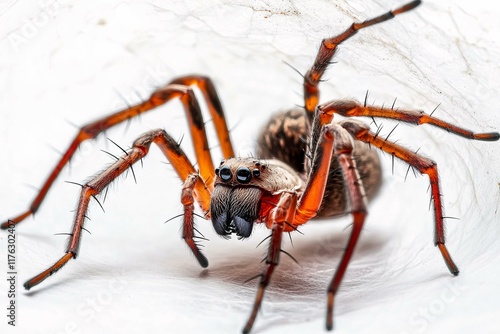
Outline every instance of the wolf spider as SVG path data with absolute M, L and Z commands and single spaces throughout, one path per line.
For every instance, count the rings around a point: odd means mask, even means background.
M 151 144 L 155 143 L 165 155 L 183 182 L 181 201 L 184 207 L 182 236 L 201 266 L 208 267 L 208 259 L 200 252 L 193 220 L 195 201 L 201 207 L 205 219 L 211 219 L 216 232 L 227 239 L 232 233 L 241 238 L 250 237 L 254 223 L 264 223 L 271 231 L 265 271 L 261 274 L 254 306 L 242 333 L 248 333 L 252 328 L 272 274 L 279 262 L 283 232 L 292 232 L 315 217 L 327 217 L 350 213 L 354 221 L 346 249 L 327 291 L 327 329 L 332 330 L 334 300 L 362 229 L 367 212 L 366 201 L 374 197 L 381 183 L 381 173 L 378 155 L 371 145 L 401 160 L 429 177 L 435 218 L 434 242 L 438 247 L 450 272 L 457 276 L 459 272 L 445 245 L 443 215 L 437 166 L 435 162 L 379 136 L 370 130 L 369 126 L 350 117 L 360 116 L 388 118 L 418 125 L 429 124 L 469 139 L 495 141 L 499 139 L 499 133 L 475 133 L 433 117 L 420 111 L 375 107 L 349 100 L 337 100 L 319 105 L 319 83 L 339 45 L 362 29 L 383 22 L 420 5 L 421 1 L 412 1 L 394 10 L 361 23 L 354 23 L 341 34 L 323 40 L 313 65 L 305 75 L 303 84 L 305 105 L 303 109 L 293 109 L 274 116 L 260 133 L 258 158 L 235 158 L 221 103 L 211 80 L 205 76 L 192 75 L 180 77 L 152 93 L 148 100 L 88 124 L 82 127 L 46 181 L 27 211 L 1 225 L 3 229 L 19 223 L 37 211 L 53 182 L 81 143 L 120 123 L 177 98 L 182 102 L 187 116 L 199 170 L 188 159 L 177 142 L 162 129 L 149 131 L 137 139 L 130 150 L 95 178 L 83 185 L 69 242 L 65 255 L 46 270 L 26 282 L 23 286 L 29 290 L 63 267 L 70 259 L 76 258 L 89 202 L 121 174 L 147 155 Z M 191 88 L 194 84 L 200 89 L 215 125 L 224 158 L 216 169 L 213 164 L 199 104 Z M 343 115 L 347 120 L 333 121 L 334 114 Z

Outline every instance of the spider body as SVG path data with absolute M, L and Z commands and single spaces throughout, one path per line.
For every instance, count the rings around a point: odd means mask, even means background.
M 133 147 L 90 181 L 83 184 L 68 245 L 64 255 L 49 268 L 27 281 L 23 286 L 28 290 L 39 284 L 78 256 L 82 232 L 87 221 L 87 209 L 90 201 L 100 194 L 117 178 L 148 154 L 151 144 L 155 144 L 169 161 L 183 183 L 180 200 L 183 206 L 182 237 L 202 267 L 208 267 L 208 260 L 202 253 L 195 239 L 200 238 L 194 225 L 195 203 L 199 206 L 207 220 L 211 219 L 215 232 L 226 238 L 233 234 L 240 238 L 250 237 L 254 223 L 264 223 L 271 231 L 264 271 L 260 276 L 256 298 L 249 318 L 242 332 L 247 334 L 252 328 L 273 272 L 280 262 L 282 233 L 294 231 L 315 217 L 327 217 L 345 214 L 352 215 L 352 229 L 343 256 L 327 289 L 327 306 L 326 329 L 332 329 L 335 298 L 363 227 L 367 211 L 366 202 L 375 196 L 381 184 L 380 164 L 376 148 L 406 163 L 417 171 L 429 177 L 435 228 L 434 243 L 438 248 L 450 272 L 457 276 L 459 272 L 445 245 L 443 206 L 436 163 L 371 131 L 368 125 L 351 118 L 359 116 L 385 118 L 418 125 L 428 124 L 469 139 L 487 141 L 494 141 L 500 138 L 499 132 L 476 133 L 428 115 L 420 111 L 372 106 L 347 100 L 335 100 L 319 105 L 319 83 L 339 45 L 362 29 L 385 21 L 417 7 L 421 2 L 417 0 L 361 23 L 354 23 L 341 34 L 323 40 L 313 64 L 304 76 L 304 109 L 293 109 L 276 115 L 264 126 L 259 139 L 258 158 L 235 158 L 223 109 L 214 85 L 207 76 L 189 75 L 177 78 L 152 93 L 149 99 L 82 126 L 26 211 L 2 224 L 3 230 L 19 223 L 37 211 L 54 181 L 83 141 L 92 138 L 112 127 L 175 99 L 181 102 L 186 114 L 199 170 L 195 168 L 178 143 L 163 129 L 150 130 L 134 141 Z M 191 85 L 200 89 L 213 121 L 224 158 L 218 167 L 214 167 L 200 107 Z M 334 120 L 335 113 L 346 118 L 340 121 Z

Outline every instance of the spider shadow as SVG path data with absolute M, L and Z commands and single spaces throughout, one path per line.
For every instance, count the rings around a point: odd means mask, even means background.
M 64 273 L 61 277 L 59 273 L 52 278 L 49 276 L 47 280 L 29 290 L 24 290 L 24 295 L 28 297 L 33 297 L 39 295 L 49 294 L 61 288 L 73 289 L 74 287 L 89 286 L 105 279 L 112 280 L 123 274 L 126 269 L 119 265 L 112 265 L 104 263 L 85 263 L 85 265 L 79 265 L 78 261 L 70 260 Z M 88 282 L 93 280 L 96 280 L 94 282 L 90 283 Z
M 283 300 L 291 295 L 306 299 L 317 298 L 323 300 L 326 296 L 326 289 L 332 278 L 343 254 L 350 235 L 349 230 L 338 233 L 334 230 L 326 232 L 329 228 L 328 223 L 323 223 L 322 233 L 307 234 L 294 238 L 293 247 L 287 247 L 286 251 L 294 258 L 292 259 L 282 253 L 279 266 L 274 271 L 268 291 L 276 290 Z M 254 296 L 256 283 L 248 279 L 263 272 L 265 266 L 260 259 L 250 256 L 231 258 L 227 257 L 212 264 L 209 268 L 204 270 L 199 274 L 200 278 L 217 279 L 225 283 L 238 284 L 244 289 L 248 290 L 250 295 Z M 360 238 L 346 275 L 350 277 L 362 276 L 367 270 L 363 265 L 353 266 L 352 264 L 362 259 L 368 259 L 368 264 L 377 262 L 381 258 L 379 254 L 387 243 L 387 234 L 371 231 L 369 238 Z
M 285 302 L 290 298 L 304 301 L 317 300 L 317 314 L 308 314 L 308 316 L 321 316 L 324 311 L 324 303 L 326 296 L 326 289 L 333 275 L 341 257 L 349 236 L 349 230 L 338 234 L 339 229 L 330 230 L 331 223 L 324 223 L 320 227 L 321 233 L 305 231 L 305 235 L 294 237 L 293 246 L 285 249 L 300 263 L 297 264 L 282 253 L 280 264 L 274 272 L 270 285 L 267 289 L 265 305 L 273 305 L 273 300 Z M 194 259 L 192 263 L 188 261 L 178 261 L 174 265 L 165 259 L 165 254 L 155 253 L 156 260 L 153 274 L 169 273 L 181 280 L 185 277 L 198 277 L 202 281 L 198 283 L 203 285 L 203 280 L 208 279 L 213 283 L 223 286 L 229 284 L 237 289 L 247 303 L 234 307 L 245 314 L 254 298 L 257 282 L 247 280 L 261 273 L 266 266 L 259 261 L 263 258 L 247 253 L 237 255 L 237 241 L 230 246 L 236 245 L 234 252 L 229 251 L 227 256 L 214 258 L 207 269 L 200 270 Z M 60 279 L 50 280 L 30 291 L 24 293 L 28 297 L 44 295 L 58 288 L 72 288 L 76 286 L 85 285 L 90 276 L 92 280 L 111 279 L 121 273 L 130 271 L 130 275 L 134 275 L 134 271 L 143 272 L 150 269 L 148 264 L 133 265 L 124 268 L 120 263 L 113 264 L 96 263 L 92 261 L 86 261 L 84 265 L 78 265 L 78 261 L 71 261 L 70 267 Z M 385 236 L 379 232 L 372 235 L 368 238 L 361 238 L 356 248 L 353 261 L 379 253 L 385 244 Z M 258 249 L 261 255 L 266 254 L 266 242 Z M 272 321 L 262 323 L 268 326 L 274 327 L 276 322 Z M 142 253 L 136 256 L 143 260 L 147 254 Z M 291 312 L 289 309 L 282 310 L 278 308 L 276 311 Z M 290 321 L 299 321 L 292 317 Z M 353 270 L 349 268 L 348 273 Z
M 293 247 L 284 248 L 297 260 L 298 264 L 289 258 L 286 254 L 282 254 L 279 266 L 275 269 L 270 284 L 266 289 L 265 299 L 259 317 L 264 317 L 266 321 L 259 321 L 254 329 L 255 332 L 265 331 L 286 324 L 302 323 L 310 320 L 323 318 L 326 305 L 326 291 L 335 272 L 349 239 L 350 231 L 332 227 L 332 223 L 324 223 L 318 222 L 312 230 L 304 229 L 305 235 L 295 236 L 293 240 Z M 376 265 L 380 258 L 387 260 L 381 255 L 389 237 L 386 233 L 379 231 L 369 231 L 368 235 L 362 236 L 359 241 L 344 280 L 340 294 L 347 296 L 339 303 L 340 307 L 336 310 L 337 314 L 361 308 L 365 305 L 365 298 L 350 298 L 349 294 L 370 297 L 371 294 L 376 294 L 376 289 L 371 288 L 373 275 L 365 275 L 371 271 L 366 265 L 370 267 Z M 258 280 L 248 281 L 248 279 L 263 272 L 265 265 L 257 258 L 249 256 L 235 259 L 227 257 L 213 264 L 198 275 L 204 279 L 219 280 L 226 286 L 239 286 L 237 294 L 246 300 L 247 304 L 235 306 L 241 314 L 246 314 L 254 301 Z M 346 289 L 351 291 L 344 295 Z M 303 311 L 298 313 L 298 308 Z M 364 278 L 358 279 L 359 275 Z M 264 247 L 262 254 L 266 251 Z M 373 286 L 377 285 L 376 281 Z

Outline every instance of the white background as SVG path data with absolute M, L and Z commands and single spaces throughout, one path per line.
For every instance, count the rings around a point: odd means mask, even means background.
M 0 6 L 2 25 L 0 33 L 0 219 L 4 220 L 24 210 L 61 153 L 77 131 L 75 127 L 147 97 L 153 89 L 178 75 L 198 72 L 213 77 L 223 102 L 237 152 L 244 157 L 253 151 L 259 126 L 276 110 L 301 104 L 301 79 L 285 62 L 304 73 L 312 62 L 321 39 L 344 30 L 354 20 L 362 20 L 400 5 L 402 1 L 260 1 L 248 6 L 247 1 L 208 1 L 201 5 L 193 1 L 43 1 L 33 4 L 5 0 Z M 101 149 L 120 155 L 120 151 L 106 140 L 107 136 L 126 148 L 141 132 L 162 126 L 176 139 L 184 135 L 183 148 L 192 154 L 184 115 L 177 101 L 110 131 L 95 142 L 84 143 L 70 166 L 64 170 L 35 218 L 30 218 L 17 229 L 17 327 L 6 326 L 7 287 L 5 278 L 0 279 L 0 326 L 10 333 L 133 333 L 141 331 L 156 333 L 239 333 L 248 317 L 258 282 L 242 283 L 262 270 L 261 260 L 267 246 L 254 247 L 269 233 L 259 225 L 250 239 L 225 241 L 214 234 L 211 223 L 198 219 L 198 227 L 210 241 L 204 247 L 211 266 L 203 271 L 180 239 L 180 219 L 162 223 L 181 212 L 179 180 L 155 147 L 144 161 L 144 168 L 136 166 L 137 185 L 130 174 L 113 185 L 104 204 L 106 214 L 93 202 L 87 227 L 93 235 L 85 235 L 78 259 L 28 293 L 22 290 L 22 283 L 64 255 L 65 237 L 53 234 L 70 231 L 79 188 L 63 181 L 83 182 L 112 161 Z M 366 227 L 338 295 L 335 313 L 335 333 L 471 333 L 495 333 L 500 331 L 500 295 L 499 144 L 469 141 L 426 126 L 399 126 L 390 137 L 438 161 L 446 215 L 461 218 L 447 221 L 448 248 L 462 273 L 452 278 L 433 242 L 433 219 L 428 207 L 427 177 L 404 179 L 407 167 L 397 162 L 392 176 L 390 157 L 383 158 L 386 183 L 378 199 L 372 203 Z M 499 22 L 492 1 L 427 1 L 417 10 L 363 31 L 343 45 L 322 86 L 322 100 L 341 98 L 363 99 L 369 89 L 369 102 L 390 104 L 397 97 L 397 106 L 431 111 L 440 104 L 435 116 L 477 131 L 499 131 Z M 268 290 L 253 333 L 323 333 L 327 288 L 347 239 L 350 218 L 335 221 L 310 223 L 283 245 L 301 264 L 297 265 L 284 255 Z M 0 234 L 0 265 L 6 273 L 6 233 Z M 385 121 L 383 133 L 388 133 L 396 123 Z M 221 156 L 212 140 L 214 161 Z

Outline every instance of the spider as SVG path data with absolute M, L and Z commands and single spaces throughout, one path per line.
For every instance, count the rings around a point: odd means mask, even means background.
M 412 1 L 394 10 L 360 23 L 354 23 L 341 34 L 323 40 L 313 65 L 304 76 L 304 108 L 290 110 L 277 114 L 263 127 L 258 143 L 258 158 L 235 158 L 222 106 L 212 81 L 206 76 L 190 75 L 178 78 L 152 93 L 149 99 L 91 123 L 82 127 L 44 184 L 27 211 L 0 225 L 4 229 L 19 223 L 37 211 L 54 181 L 81 143 L 120 123 L 177 98 L 182 102 L 189 124 L 199 171 L 194 167 L 176 141 L 162 129 L 148 131 L 135 141 L 132 148 L 99 175 L 83 185 L 72 231 L 66 253 L 55 264 L 26 282 L 23 286 L 28 290 L 37 285 L 64 266 L 71 259 L 77 257 L 88 204 L 120 175 L 146 156 L 152 143 L 159 146 L 183 182 L 181 201 L 184 207 L 182 236 L 201 266 L 208 267 L 208 260 L 201 252 L 195 239 L 200 238 L 194 225 L 195 202 L 201 207 L 205 219 L 210 219 L 217 234 L 227 238 L 234 234 L 239 238 L 249 238 L 255 223 L 262 223 L 271 230 L 265 270 L 260 276 L 256 298 L 249 318 L 243 330 L 247 334 L 252 328 L 273 272 L 279 263 L 283 233 L 296 231 L 298 227 L 316 217 L 330 217 L 345 214 L 352 215 L 353 225 L 346 249 L 327 291 L 327 309 L 326 328 L 332 330 L 334 301 L 361 232 L 367 213 L 366 203 L 376 195 L 381 183 L 381 168 L 375 147 L 403 161 L 429 177 L 435 218 L 435 244 L 441 253 L 448 268 L 453 275 L 458 275 L 459 271 L 446 248 L 443 224 L 443 215 L 437 166 L 433 161 L 379 136 L 370 130 L 369 126 L 350 117 L 362 116 L 388 118 L 419 125 L 427 123 L 469 139 L 495 141 L 500 138 L 499 133 L 475 133 L 438 119 L 419 111 L 377 107 L 348 100 L 336 100 L 319 105 L 319 84 L 339 45 L 362 29 L 385 21 L 417 7 L 422 1 Z M 191 88 L 194 84 L 200 89 L 215 125 L 224 158 L 216 168 L 213 164 L 199 104 Z M 341 121 L 334 120 L 334 113 L 347 118 Z

